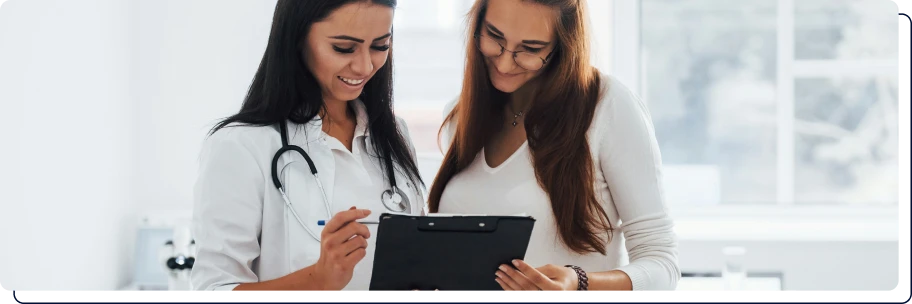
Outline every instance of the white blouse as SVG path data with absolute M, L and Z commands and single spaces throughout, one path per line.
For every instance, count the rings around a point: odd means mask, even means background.
M 673 231 L 673 223 L 665 206 L 661 182 L 661 159 L 648 110 L 641 100 L 615 78 L 603 75 L 602 89 L 607 90 L 599 102 L 588 136 L 596 174 L 594 187 L 597 198 L 602 204 L 614 229 L 606 254 L 592 253 L 580 255 L 570 250 L 560 241 L 549 198 L 537 182 L 528 145 L 524 144 L 503 163 L 494 168 L 488 167 L 483 149 L 468 168 L 453 177 L 442 194 L 438 212 L 499 215 L 512 215 L 524 213 L 536 219 L 525 259 L 533 268 L 547 264 L 564 265 L 571 264 L 579 266 L 588 272 L 602 272 L 616 269 L 624 272 L 632 279 L 633 290 L 674 290 L 680 277 L 677 256 L 677 239 Z M 453 121 L 444 128 L 444 140 L 451 140 L 455 127 Z M 455 105 L 453 101 L 444 113 L 449 113 Z M 449 142 L 444 142 L 445 147 L 449 148 Z

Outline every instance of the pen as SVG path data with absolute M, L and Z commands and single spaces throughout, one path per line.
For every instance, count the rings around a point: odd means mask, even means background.
M 356 221 L 356 222 L 367 225 L 378 224 L 380 223 L 377 221 Z M 319 220 L 318 223 L 319 226 L 325 226 L 326 222 L 325 220 Z

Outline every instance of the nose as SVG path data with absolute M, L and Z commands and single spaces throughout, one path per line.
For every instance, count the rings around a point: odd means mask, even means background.
M 371 73 L 373 69 L 373 65 L 370 54 L 369 49 L 359 53 L 359 55 L 355 57 L 351 63 L 351 69 L 357 76 L 366 77 Z
M 513 58 L 513 53 L 505 51 L 501 55 L 493 59 L 495 67 L 500 73 L 505 74 L 509 72 L 514 70 L 516 66 L 515 62 Z

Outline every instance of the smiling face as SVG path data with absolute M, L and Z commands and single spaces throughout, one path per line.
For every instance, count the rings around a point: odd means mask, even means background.
M 492 85 L 500 91 L 507 93 L 514 92 L 539 75 L 544 70 L 542 59 L 547 59 L 549 54 L 553 51 L 557 43 L 554 28 L 556 13 L 555 9 L 539 4 L 528 1 L 518 0 L 490 0 L 487 7 L 487 11 L 479 27 L 479 47 L 484 57 Z M 505 48 L 502 55 L 495 56 L 501 45 Z M 513 52 L 524 52 L 515 55 L 515 61 Z M 500 45 L 492 44 L 493 41 Z
M 391 40 L 391 31 L 394 12 L 391 7 L 364 2 L 357 2 L 340 7 L 323 20 L 312 25 L 305 42 L 304 59 L 305 63 L 320 85 L 325 102 L 353 100 L 360 96 L 365 84 L 387 61 Z

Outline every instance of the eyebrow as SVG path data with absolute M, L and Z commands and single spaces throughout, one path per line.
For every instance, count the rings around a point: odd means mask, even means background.
M 347 40 L 352 41 L 359 43 L 363 43 L 366 41 L 365 40 L 345 35 L 340 35 L 336 36 L 332 36 L 328 38 L 343 40 Z M 385 39 L 391 36 L 391 32 L 377 38 L 373 39 L 373 43 L 374 42 Z
M 539 40 L 522 40 L 523 45 L 524 44 L 530 44 L 534 45 L 547 46 L 551 44 L 550 42 L 547 42 Z M 485 24 L 488 30 L 502 37 L 506 36 L 498 29 L 488 21 L 485 21 Z

